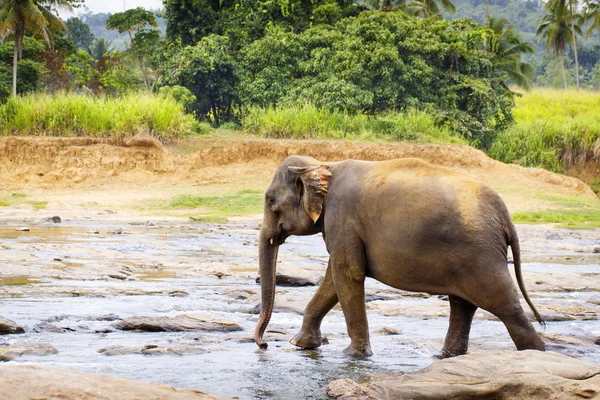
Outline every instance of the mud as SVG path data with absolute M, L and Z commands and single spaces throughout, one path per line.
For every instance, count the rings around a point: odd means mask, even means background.
M 6 137 L 0 139 L 0 173 L 7 188 L 33 184 L 38 186 L 79 184 L 98 185 L 107 182 L 123 181 L 141 185 L 156 182 L 194 181 L 201 182 L 227 181 L 234 177 L 244 176 L 248 179 L 268 180 L 276 166 L 289 155 L 296 154 L 309 155 L 323 161 L 337 161 L 345 159 L 382 160 L 398 158 L 415 157 L 465 173 L 485 182 L 494 182 L 499 185 L 531 187 L 551 192 L 595 198 L 594 194 L 588 186 L 578 179 L 552 173 L 545 170 L 509 165 L 493 160 L 480 151 L 468 146 L 391 144 L 330 141 L 246 139 L 242 140 L 217 140 L 207 141 L 208 147 L 187 155 L 177 154 L 166 149 L 157 141 L 148 137 L 117 140 L 86 138 L 50 138 Z
M 258 220 L 250 219 L 236 223 L 217 225 L 199 224 L 172 217 L 154 218 L 150 228 L 140 216 L 106 214 L 90 219 L 66 219 L 61 226 L 32 226 L 30 231 L 15 233 L 15 228 L 34 221 L 3 215 L 0 231 L 0 280 L 14 284 L 0 286 L 0 315 L 26 328 L 24 334 L 0 336 L 0 349 L 5 352 L 45 342 L 59 353 L 11 352 L 12 363 L 35 363 L 183 387 L 197 388 L 222 397 L 294 399 L 323 398 L 327 384 L 334 379 L 358 379 L 366 373 L 414 371 L 432 364 L 440 352 L 448 322 L 449 303 L 438 296 L 397 291 L 372 280 L 367 281 L 368 312 L 374 356 L 367 360 L 351 360 L 341 352 L 349 342 L 342 313 L 338 306 L 324 319 L 323 332 L 330 342 L 314 352 L 297 350 L 287 342 L 301 326 L 302 313 L 316 287 L 277 287 L 275 312 L 265 338 L 270 344 L 269 350 L 261 350 L 250 340 L 258 317 L 259 287 L 256 283 Z M 600 347 L 593 343 L 600 334 L 600 307 L 598 303 L 600 254 L 593 252 L 600 239 L 600 231 L 566 231 L 543 226 L 518 226 L 524 255 L 524 279 L 535 304 L 549 320 L 543 334 L 550 350 L 600 363 Z M 178 332 L 119 331 L 119 324 L 131 317 L 174 317 L 187 314 L 205 316 L 220 321 L 230 321 L 244 328 L 241 332 L 190 331 Z M 292 276 L 323 275 L 328 258 L 321 236 L 292 237 L 280 250 L 280 269 Z M 473 325 L 470 351 L 514 348 L 503 324 L 484 311 L 478 311 Z

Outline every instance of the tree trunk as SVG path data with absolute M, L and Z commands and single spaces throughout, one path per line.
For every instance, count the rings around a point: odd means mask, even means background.
M 152 93 L 152 86 L 147 75 L 144 64 L 141 57 L 137 56 L 138 63 L 142 72 L 143 79 L 147 89 L 148 93 Z M 135 53 L 136 49 L 133 49 L 134 44 L 133 37 L 131 31 L 128 31 L 132 48 Z
M 489 24 L 489 0 L 486 0 L 485 3 L 485 25 L 488 26 Z
M 19 52 L 18 37 L 19 36 L 15 35 L 14 44 L 13 68 L 13 97 L 16 97 L 17 93 L 17 76 L 18 58 Z
M 578 91 L 580 87 L 579 70 L 578 55 L 577 42 L 577 38 L 574 26 L 573 2 L 574 1 L 571 1 L 571 26 L 573 38 L 573 47 L 575 60 L 575 64 L 576 70 L 575 68 L 576 84 L 576 85 Z
M 564 63 L 564 57 L 561 53 L 560 58 L 561 66 L 563 81 L 564 85 L 564 89 L 567 90 L 567 84 L 565 68 Z

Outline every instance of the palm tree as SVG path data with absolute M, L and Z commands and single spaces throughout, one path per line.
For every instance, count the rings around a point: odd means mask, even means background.
M 549 0 L 546 4 L 547 14 L 539 20 L 539 25 L 535 34 L 541 38 L 538 40 L 545 40 L 547 49 L 552 48 L 555 55 L 560 58 L 564 87 L 567 90 L 567 83 L 564 62 L 564 52 L 567 46 L 573 47 L 574 39 L 574 33 L 581 32 L 579 25 L 574 25 L 567 4 L 566 0 Z
M 88 54 L 90 54 L 94 59 L 96 61 L 100 60 L 105 54 L 112 52 L 114 48 L 111 41 L 103 38 L 93 40 L 92 45 L 87 49 Z
M 493 61 L 496 70 L 507 75 L 509 79 L 517 85 L 527 90 L 531 85 L 531 80 L 535 71 L 533 66 L 529 63 L 522 61 L 522 54 L 533 54 L 535 50 L 531 44 L 526 42 L 522 42 L 517 30 L 506 18 L 497 18 L 489 16 L 488 21 L 488 26 L 495 34 L 490 44 L 490 51 L 495 54 Z
M 590 37 L 594 30 L 600 30 L 600 0 L 586 0 L 585 12 L 584 16 L 585 20 L 591 22 L 589 27 L 587 33 L 586 37 Z
M 13 36 L 14 42 L 13 71 L 13 96 L 16 96 L 17 90 L 17 65 L 19 60 L 22 56 L 23 44 L 23 40 L 26 31 L 41 36 L 47 43 L 52 44 L 53 40 L 52 31 L 62 30 L 67 31 L 66 27 L 60 18 L 54 14 L 53 10 L 59 10 L 72 11 L 72 7 L 69 0 L 0 0 L 0 38 L 4 39 L 9 36 Z
M 581 34 L 581 29 L 579 24 L 575 25 L 575 19 L 582 20 L 582 16 L 575 12 L 577 8 L 578 4 L 578 0 L 567 0 L 569 5 L 570 18 L 571 24 L 571 30 L 573 33 L 573 43 L 572 48 L 574 52 L 575 63 L 575 67 L 576 83 L 577 90 L 579 90 L 580 86 L 579 72 L 578 51 L 577 34 Z
M 452 13 L 456 11 L 454 4 L 449 0 L 416 0 L 406 6 L 406 11 L 416 16 L 421 16 L 425 18 L 433 17 L 441 19 L 442 17 L 442 11 L 446 11 Z M 439 8 L 441 4 L 442 9 Z M 440 3 L 438 6 L 438 2 Z

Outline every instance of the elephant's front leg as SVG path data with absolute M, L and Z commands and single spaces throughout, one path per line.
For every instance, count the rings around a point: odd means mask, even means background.
M 362 244 L 357 241 L 350 243 L 346 243 L 331 254 L 332 279 L 345 317 L 348 333 L 351 339 L 351 344 L 343 351 L 346 355 L 359 358 L 372 356 L 370 342 L 367 317 L 366 312 L 364 283 L 366 274 L 366 262 Z
M 321 323 L 326 314 L 338 303 L 338 297 L 333 284 L 331 270 L 331 265 L 329 264 L 322 282 L 317 291 L 307 306 L 305 310 L 302 327 L 299 333 L 290 340 L 290 343 L 302 348 L 309 349 L 313 349 L 319 347 L 322 342 L 320 329 Z

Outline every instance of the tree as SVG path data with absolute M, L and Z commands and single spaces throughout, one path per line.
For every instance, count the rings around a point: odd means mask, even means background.
M 579 67 L 578 51 L 577 34 L 582 34 L 579 24 L 576 25 L 575 19 L 582 20 L 582 16 L 576 13 L 578 6 L 578 0 L 567 0 L 569 9 L 569 16 L 571 25 L 572 37 L 572 48 L 574 53 L 575 65 L 576 86 L 579 91 L 580 86 Z
M 416 16 L 421 16 L 425 18 L 433 17 L 438 19 L 442 19 L 442 10 L 451 13 L 455 13 L 456 9 L 453 3 L 449 0 L 416 0 L 406 6 L 406 10 L 410 13 Z M 442 9 L 439 8 L 441 4 Z M 438 6 L 438 2 L 440 3 Z
M 213 121 L 218 125 L 227 117 L 231 115 L 232 107 L 237 100 L 238 90 L 238 65 L 231 53 L 229 38 L 215 35 L 209 35 L 201 40 L 196 46 L 187 46 L 174 54 L 164 66 L 164 85 L 178 85 L 186 87 L 196 96 L 196 110 L 198 116 L 211 116 Z
M 143 61 L 141 52 L 143 44 L 147 44 L 152 39 L 157 40 L 160 35 L 157 29 L 158 25 L 153 13 L 142 8 L 138 7 L 121 13 L 117 13 L 110 16 L 106 23 L 107 29 L 111 30 L 115 30 L 121 33 L 128 33 L 132 45 L 131 50 L 135 55 L 140 66 L 146 87 L 150 94 L 152 91 L 152 85 L 149 78 Z
M 591 36 L 594 30 L 600 30 L 600 0 L 586 0 L 585 8 L 584 19 L 590 23 L 586 36 L 588 38 Z
M 573 20 L 568 8 L 567 0 L 549 0 L 546 6 L 547 13 L 539 22 L 536 34 L 541 42 L 544 39 L 547 50 L 552 48 L 554 55 L 560 59 L 561 68 L 563 79 L 564 88 L 567 89 L 567 82 L 564 61 L 564 52 L 567 46 L 573 47 L 574 37 L 577 32 L 573 30 L 573 26 L 581 32 L 579 25 L 573 25 Z
M 92 57 L 96 61 L 98 61 L 107 54 L 113 51 L 114 49 L 111 41 L 103 38 L 95 39 L 91 45 L 86 50 Z
M 69 31 L 69 35 L 72 39 L 78 49 L 88 49 L 92 44 L 94 40 L 95 36 L 91 31 L 89 25 L 84 22 L 81 19 L 74 17 L 68 19 L 65 23 Z
M 47 43 L 52 44 L 52 30 L 68 30 L 61 19 L 55 14 L 56 10 L 72 11 L 72 7 L 74 3 L 72 0 L 2 0 L 0 3 L 0 38 L 12 36 L 15 44 L 14 48 L 13 63 L 13 96 L 17 95 L 17 75 L 18 61 L 22 55 L 23 39 L 26 32 L 31 32 L 42 37 Z
M 532 44 L 521 41 L 521 40 L 515 27 L 505 18 L 497 18 L 489 16 L 488 27 L 495 33 L 495 37 L 491 41 L 491 50 L 495 55 L 493 62 L 496 69 L 501 73 L 505 73 L 512 82 L 525 89 L 529 89 L 531 85 L 531 81 L 534 75 L 535 71 L 534 67 L 530 64 L 522 61 L 522 55 L 535 53 Z

